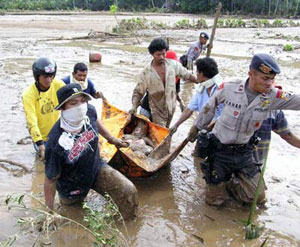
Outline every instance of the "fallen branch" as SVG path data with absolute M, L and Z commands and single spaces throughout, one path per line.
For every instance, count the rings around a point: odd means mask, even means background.
M 26 165 L 10 160 L 6 159 L 0 159 L 0 163 L 7 163 L 14 166 L 21 167 L 26 173 L 30 173 L 31 172 L 30 169 L 27 168 Z
M 108 32 L 104 32 L 96 31 L 91 30 L 87 35 L 83 36 L 74 37 L 70 38 L 66 38 L 62 36 L 57 38 L 48 39 L 44 39 L 41 41 L 49 41 L 66 40 L 74 40 L 91 39 L 97 39 L 101 38 L 105 40 L 105 38 L 113 37 L 116 38 L 120 38 L 129 37 L 126 35 L 122 35 Z

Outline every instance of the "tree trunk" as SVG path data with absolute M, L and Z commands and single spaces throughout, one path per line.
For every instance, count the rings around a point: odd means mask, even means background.
M 295 12 L 294 13 L 294 17 L 296 17 L 298 13 L 298 9 L 300 0 L 297 0 L 296 5 Z
M 154 0 L 152 0 L 152 7 L 155 8 Z
M 234 3 L 235 5 L 234 0 L 232 0 L 231 3 L 231 13 L 234 13 Z
M 279 4 L 279 1 L 281 0 L 277 0 L 276 6 L 274 12 L 274 16 L 276 16 Z
M 268 16 L 272 15 L 271 14 L 271 0 L 269 0 L 268 9 Z

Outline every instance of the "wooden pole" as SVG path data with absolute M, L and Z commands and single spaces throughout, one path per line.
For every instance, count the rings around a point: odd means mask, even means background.
M 30 173 L 30 169 L 27 168 L 26 165 L 22 164 L 21 163 L 6 159 L 0 159 L 0 163 L 7 163 L 14 166 L 21 167 L 25 172 Z
M 211 34 L 209 44 L 209 46 L 207 50 L 206 57 L 210 57 L 212 47 L 213 43 L 213 41 L 216 29 L 219 16 L 221 12 L 222 4 L 223 3 L 219 2 L 217 8 L 215 16 L 214 23 Z

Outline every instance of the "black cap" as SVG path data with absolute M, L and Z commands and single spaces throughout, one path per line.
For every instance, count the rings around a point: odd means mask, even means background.
M 87 100 L 91 100 L 91 99 L 90 95 L 82 91 L 82 89 L 80 85 L 76 83 L 71 83 L 64 86 L 57 91 L 58 102 L 59 102 L 57 106 L 53 109 L 57 110 L 61 110 L 59 109 L 68 101 L 76 97 L 81 95 L 85 96 Z
M 250 69 L 254 69 L 261 72 L 265 74 L 278 74 L 280 73 L 280 69 L 277 63 L 274 58 L 267 54 L 259 53 L 261 54 L 255 54 L 252 59 L 250 66 Z
M 200 34 L 200 38 L 201 37 L 208 39 L 209 39 L 209 35 L 205 32 L 201 32 Z

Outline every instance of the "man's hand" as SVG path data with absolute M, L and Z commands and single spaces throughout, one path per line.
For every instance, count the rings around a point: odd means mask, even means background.
M 103 93 L 99 91 L 95 93 L 94 96 L 96 99 L 101 98 L 102 100 L 106 100 L 106 99 L 103 94 Z
M 112 137 L 108 139 L 108 141 L 109 143 L 114 145 L 118 148 L 123 148 L 123 147 L 125 148 L 129 146 L 129 143 L 126 142 L 121 140 L 122 139 L 114 138 L 116 137 Z
M 39 156 L 41 160 L 44 160 L 45 158 L 45 146 L 43 143 L 42 145 L 38 146 L 39 150 Z
M 199 131 L 197 127 L 194 125 L 193 125 L 190 130 L 188 135 L 188 139 L 190 142 L 194 142 L 196 138 Z
M 176 132 L 178 127 L 176 125 L 172 126 L 169 130 L 169 134 L 172 135 Z
M 207 46 L 208 50 L 210 47 L 212 50 L 213 46 L 212 44 L 208 44 Z
M 129 116 L 127 118 L 128 121 L 130 122 L 133 116 L 137 113 L 137 109 L 135 108 L 133 108 L 129 110 Z

